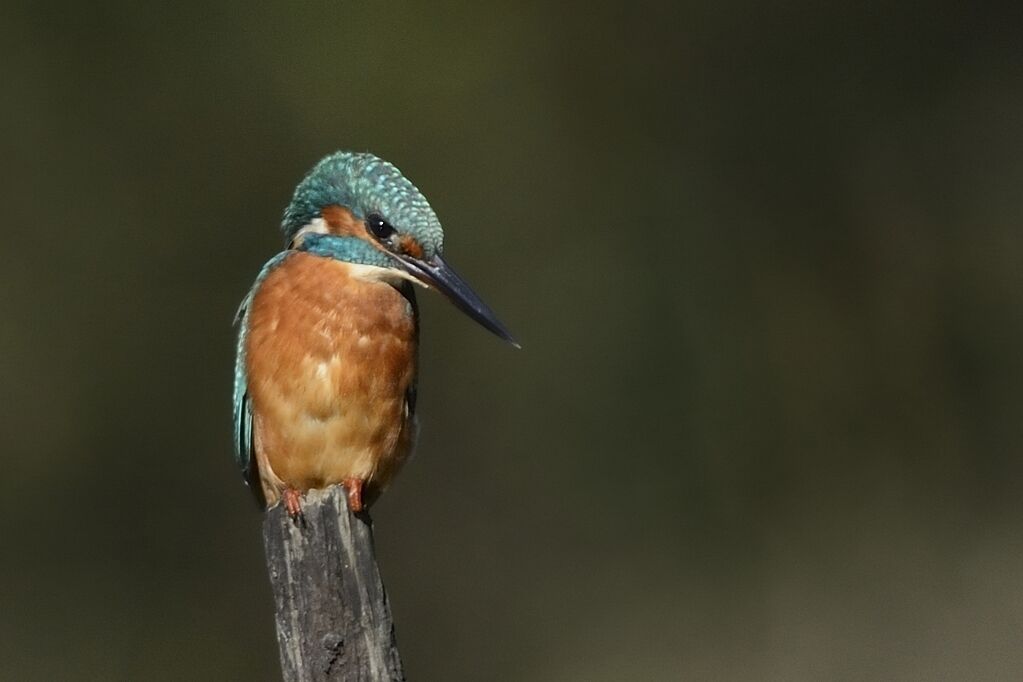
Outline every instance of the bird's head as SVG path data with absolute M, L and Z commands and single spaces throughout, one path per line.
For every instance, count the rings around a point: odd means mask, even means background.
M 322 159 L 297 186 L 291 202 L 284 212 L 282 230 L 289 248 L 300 249 L 318 255 L 368 266 L 382 279 L 404 278 L 441 292 L 460 309 L 493 333 L 514 345 L 519 345 L 492 311 L 469 286 L 442 258 L 444 234 L 439 220 L 422 193 L 391 164 L 369 153 L 337 152 Z

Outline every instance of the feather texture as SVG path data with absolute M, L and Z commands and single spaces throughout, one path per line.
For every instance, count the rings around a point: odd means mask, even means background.
M 262 501 L 262 492 L 260 487 L 253 454 L 253 416 L 248 393 L 245 350 L 249 327 L 249 309 L 253 296 L 266 278 L 294 252 L 286 251 L 274 256 L 263 266 L 254 283 L 240 305 L 235 317 L 235 323 L 239 325 L 234 378 L 233 408 L 234 437 L 236 462 L 242 471 L 246 481 L 252 489 L 258 500 Z
M 273 505 L 285 488 L 319 488 L 353 478 L 365 481 L 370 501 L 387 485 L 411 451 L 415 435 L 414 405 L 417 362 L 418 327 L 413 294 L 407 281 L 391 282 L 391 270 L 343 261 L 304 251 L 293 251 L 268 262 L 243 306 L 236 373 L 235 424 L 240 463 L 251 486 L 257 474 L 267 503 Z

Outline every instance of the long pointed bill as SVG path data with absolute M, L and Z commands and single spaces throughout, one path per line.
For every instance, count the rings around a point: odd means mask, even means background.
M 490 331 L 517 348 L 521 347 L 504 325 L 498 320 L 495 314 L 457 273 L 438 255 L 429 261 L 418 260 L 406 256 L 399 258 L 410 273 L 426 285 L 435 288 L 446 296 L 456 307 Z

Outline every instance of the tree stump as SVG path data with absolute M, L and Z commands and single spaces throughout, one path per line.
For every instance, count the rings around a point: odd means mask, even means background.
M 266 559 L 275 599 L 277 632 L 284 682 L 371 681 L 404 680 L 389 604 L 375 559 L 371 520 L 367 513 L 353 514 L 349 512 L 344 487 L 333 486 L 324 490 L 311 490 L 303 498 L 304 521 L 293 522 L 281 504 L 267 511 L 264 520 L 264 540 Z

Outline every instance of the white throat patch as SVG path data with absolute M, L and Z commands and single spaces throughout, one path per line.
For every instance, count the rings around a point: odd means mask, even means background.
M 426 288 L 430 287 L 403 270 L 392 268 L 388 268 L 371 265 L 351 263 L 345 263 L 350 269 L 351 275 L 355 278 L 367 281 L 374 281 L 385 282 L 389 284 L 396 284 L 403 280 L 407 280 Z

